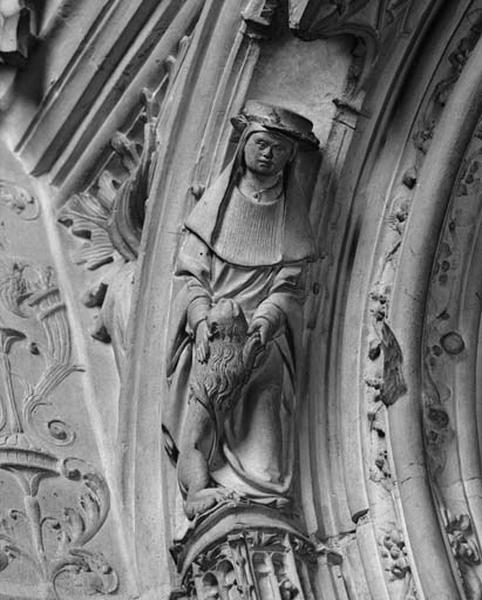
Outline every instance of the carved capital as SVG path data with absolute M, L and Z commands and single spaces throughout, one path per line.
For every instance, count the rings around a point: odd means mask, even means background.
M 314 590 L 310 571 L 316 560 L 316 552 L 314 546 L 294 524 L 281 518 L 277 510 L 232 505 L 216 511 L 194 529 L 188 532 L 184 539 L 179 542 L 173 551 L 183 578 L 183 587 L 172 592 L 171 599 L 189 598 L 203 600 L 214 597 L 233 597 L 257 600 L 270 600 L 274 598 L 313 598 Z

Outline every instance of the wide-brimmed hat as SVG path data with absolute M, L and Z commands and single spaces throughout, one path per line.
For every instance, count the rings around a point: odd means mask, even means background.
M 240 114 L 232 118 L 231 122 L 236 131 L 241 132 L 251 123 L 257 123 L 269 130 L 280 133 L 294 139 L 302 150 L 316 150 L 319 146 L 319 141 L 313 132 L 313 123 L 308 119 L 291 110 L 281 107 L 252 100 L 245 103 L 245 105 Z

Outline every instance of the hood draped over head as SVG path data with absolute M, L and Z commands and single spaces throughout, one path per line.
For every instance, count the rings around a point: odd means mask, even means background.
M 234 265 L 249 267 L 293 263 L 314 258 L 314 241 L 307 210 L 307 201 L 297 180 L 293 162 L 298 143 L 306 148 L 308 136 L 303 132 L 304 137 L 291 127 L 288 131 L 282 116 L 286 113 L 298 117 L 295 113 L 274 107 L 252 103 L 260 114 L 259 106 L 270 109 L 269 115 L 258 118 L 249 115 L 244 121 L 243 130 L 234 158 L 215 181 L 210 185 L 185 222 L 185 228 L 197 236 L 220 258 Z M 283 192 L 277 200 L 277 208 L 269 204 L 254 204 L 251 200 L 244 198 L 238 188 L 239 182 L 245 171 L 244 151 L 248 137 L 257 132 L 269 132 L 284 136 L 293 143 L 293 153 L 283 171 Z M 249 235 L 255 225 L 254 220 L 265 226 L 258 225 L 257 236 Z M 298 118 L 306 123 L 312 124 L 302 117 Z M 311 148 L 316 146 L 310 137 Z

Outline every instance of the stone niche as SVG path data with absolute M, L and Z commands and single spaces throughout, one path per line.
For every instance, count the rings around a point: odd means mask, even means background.
M 482 599 L 480 407 L 480 226 L 482 6 L 481 0 L 150 0 L 0 1 L 0 600 L 78 600 L 95 597 L 128 600 L 349 600 Z

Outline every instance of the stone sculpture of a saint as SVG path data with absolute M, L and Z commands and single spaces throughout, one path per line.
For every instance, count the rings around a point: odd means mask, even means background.
M 305 202 L 294 170 L 294 160 L 298 150 L 317 149 L 318 142 L 312 131 L 312 123 L 295 112 L 251 100 L 233 123 L 241 133 L 234 158 L 213 184 L 209 186 L 185 222 L 186 236 L 178 257 L 176 275 L 182 282 L 182 287 L 173 304 L 170 320 L 174 332 L 168 359 L 170 396 L 163 410 L 163 428 L 170 441 L 171 455 L 176 459 L 178 479 L 187 517 L 192 519 L 234 495 L 257 502 L 279 506 L 289 502 L 294 468 L 297 350 L 299 342 L 307 265 L 314 256 L 314 244 Z

